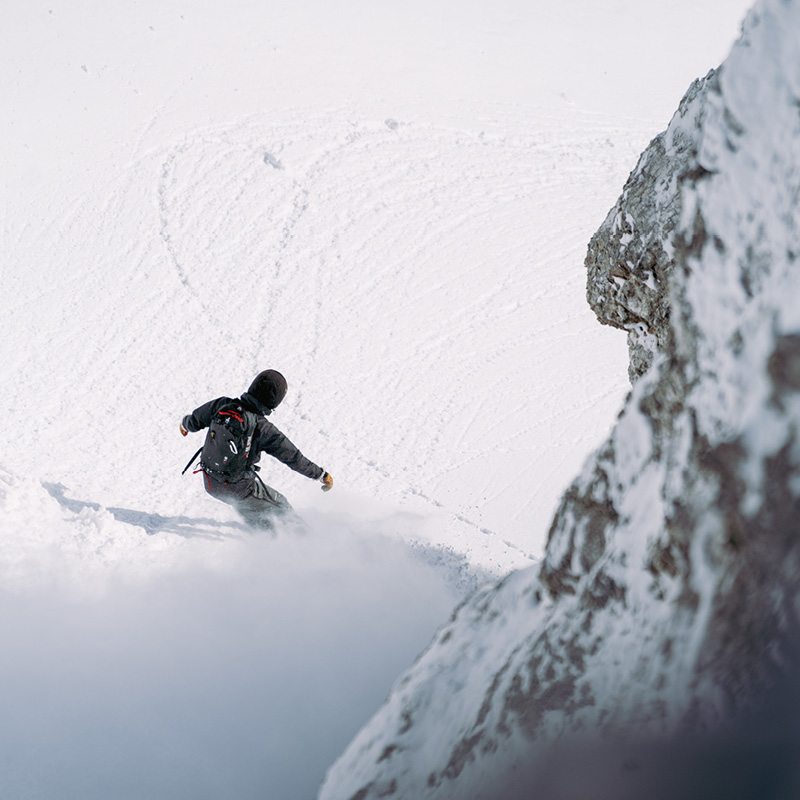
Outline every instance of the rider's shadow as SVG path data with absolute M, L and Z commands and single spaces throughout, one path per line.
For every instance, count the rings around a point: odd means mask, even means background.
M 251 532 L 250 528 L 240 522 L 234 521 L 225 522 L 209 518 L 194 518 L 183 516 L 164 516 L 159 514 L 116 507 L 109 507 L 105 509 L 121 522 L 140 527 L 149 535 L 160 533 L 173 533 L 189 538 L 206 538 L 221 539 L 237 537 L 243 532 Z M 43 486 L 62 507 L 74 513 L 79 513 L 84 509 L 101 510 L 102 506 L 98 503 L 73 499 L 66 496 L 67 487 L 59 483 L 47 483 L 43 482 Z

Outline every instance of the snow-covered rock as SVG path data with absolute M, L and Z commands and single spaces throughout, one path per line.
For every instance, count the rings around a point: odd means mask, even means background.
M 601 320 L 630 330 L 632 390 L 612 435 L 565 494 L 551 528 L 544 562 L 478 593 L 462 605 L 391 692 L 386 702 L 332 767 L 320 792 L 321 800 L 509 797 L 535 783 L 528 796 L 606 796 L 575 787 L 578 769 L 610 779 L 620 796 L 637 796 L 632 787 L 675 777 L 643 742 L 674 742 L 677 734 L 717 736 L 757 717 L 794 668 L 800 616 L 800 127 L 800 2 L 762 0 L 752 10 L 726 63 L 690 88 L 666 132 L 652 142 L 589 249 L 589 300 Z M 593 772 L 587 760 L 561 770 L 553 747 L 595 743 L 617 742 Z

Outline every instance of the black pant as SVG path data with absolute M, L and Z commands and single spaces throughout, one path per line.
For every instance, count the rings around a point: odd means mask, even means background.
M 253 527 L 266 530 L 272 530 L 276 520 L 292 512 L 292 508 L 286 497 L 276 490 L 266 485 L 255 473 L 249 472 L 236 481 L 223 481 L 204 472 L 204 484 L 207 492 L 214 497 L 235 507 L 247 524 Z

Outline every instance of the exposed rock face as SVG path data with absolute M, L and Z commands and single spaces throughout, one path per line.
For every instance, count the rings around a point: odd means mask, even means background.
M 650 367 L 657 352 L 668 352 L 671 347 L 669 280 L 675 258 L 672 236 L 679 222 L 682 208 L 681 186 L 702 174 L 697 155 L 705 114 L 705 105 L 700 96 L 707 92 L 719 92 L 719 75 L 713 70 L 705 78 L 694 83 L 683 99 L 670 130 L 656 137 L 643 154 L 625 186 L 622 195 L 590 242 L 586 262 L 587 274 L 587 300 L 601 322 L 627 331 L 630 354 L 629 376 L 632 383 Z
M 514 574 L 466 602 L 392 691 L 387 701 L 331 770 L 320 794 L 322 800 L 513 797 L 562 797 L 569 766 L 552 782 L 557 746 L 580 747 L 601 737 L 615 743 L 594 773 L 618 781 L 634 754 L 650 765 L 652 780 L 673 774 L 642 742 L 670 742 L 675 735 L 717 735 L 762 714 L 765 702 L 796 676 L 800 621 L 800 88 L 800 1 L 764 0 L 749 14 L 742 37 L 723 66 L 692 86 L 667 131 L 652 142 L 590 246 L 588 299 L 602 321 L 629 329 L 633 388 L 613 433 L 565 495 L 553 522 L 542 566 Z M 600 796 L 595 785 L 567 796 Z M 533 780 L 537 791 L 522 791 Z

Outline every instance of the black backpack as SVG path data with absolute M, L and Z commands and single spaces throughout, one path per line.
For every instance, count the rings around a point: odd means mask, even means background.
M 201 450 L 201 465 L 205 471 L 228 479 L 237 477 L 246 470 L 257 423 L 257 416 L 237 403 L 230 403 L 221 407 L 211 420 L 204 444 Z

